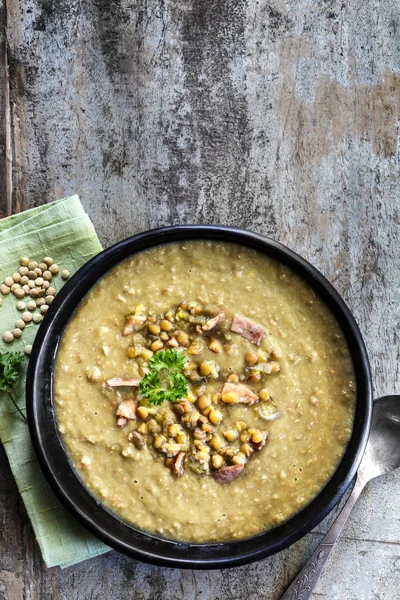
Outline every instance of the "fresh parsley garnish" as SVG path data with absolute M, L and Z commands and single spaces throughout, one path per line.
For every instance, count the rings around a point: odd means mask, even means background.
M 25 358 L 24 354 L 18 351 L 16 352 L 0 352 L 0 391 L 7 393 L 15 407 L 18 411 L 26 423 L 27 419 L 18 406 L 11 393 L 19 378 L 19 367 Z
M 151 404 L 160 405 L 167 400 L 173 402 L 186 396 L 188 392 L 188 381 L 181 372 L 185 366 L 185 358 L 181 353 L 176 350 L 160 350 L 150 358 L 149 362 L 150 372 L 140 381 L 139 388 L 142 396 L 148 400 Z

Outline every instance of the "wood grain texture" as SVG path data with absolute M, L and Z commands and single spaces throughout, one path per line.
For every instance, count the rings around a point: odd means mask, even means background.
M 105 246 L 145 228 L 174 223 L 219 223 L 246 227 L 279 239 L 308 259 L 330 279 L 349 304 L 361 328 L 370 354 L 376 395 L 400 390 L 400 32 L 400 4 L 398 0 L 169 0 L 8 0 L 8 47 L 14 168 L 12 206 L 15 212 L 75 192 L 79 194 Z M 45 569 L 3 454 L 0 458 L 0 599 L 151 599 L 155 598 L 197 600 L 277 599 L 320 539 L 332 516 L 290 549 L 254 565 L 226 571 L 206 572 L 167 570 L 140 564 L 114 552 L 64 571 Z M 360 499 L 314 595 L 331 600 L 393 600 L 400 597 L 400 473 L 372 483 Z
M 11 144 L 11 132 L 10 113 L 9 90 L 8 64 L 6 34 L 7 24 L 7 16 L 5 0 L 0 0 L 0 218 L 10 215 L 12 211 L 12 167 Z

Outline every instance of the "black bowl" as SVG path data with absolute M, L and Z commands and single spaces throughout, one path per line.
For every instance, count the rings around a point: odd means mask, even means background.
M 344 493 L 353 479 L 365 449 L 370 427 L 372 407 L 372 389 L 369 362 L 361 334 L 351 313 L 339 295 L 325 277 L 306 261 L 279 243 L 257 234 L 242 230 L 217 226 L 194 226 L 168 227 L 142 233 L 118 243 L 98 255 L 87 263 L 66 283 L 53 302 L 37 334 L 29 363 L 26 388 L 27 408 L 31 437 L 40 464 L 52 488 L 66 508 L 89 530 L 108 545 L 139 560 L 164 566 L 186 568 L 220 568 L 236 566 L 258 560 L 286 548 L 312 529 L 328 514 Z M 53 399 L 53 373 L 58 346 L 64 329 L 76 308 L 92 286 L 110 269 L 126 258 L 145 249 L 171 241 L 205 239 L 232 242 L 253 248 L 285 264 L 307 281 L 332 310 L 346 337 L 354 365 L 357 389 L 357 400 L 353 431 L 350 442 L 342 459 L 331 479 L 316 497 L 302 510 L 283 524 L 258 536 L 231 543 L 203 544 L 185 544 L 169 540 L 144 532 L 121 520 L 87 491 L 73 469 L 57 430 Z

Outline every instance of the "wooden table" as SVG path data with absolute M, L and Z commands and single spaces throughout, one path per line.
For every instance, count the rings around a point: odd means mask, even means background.
M 360 326 L 369 351 L 377 396 L 400 389 L 400 186 L 400 0 L 85 0 L 0 0 L 0 209 L 1 217 L 76 192 L 90 214 L 104 246 L 144 229 L 175 223 L 220 223 L 244 227 L 269 235 L 293 248 L 320 269 L 346 299 Z M 288 550 L 256 564 L 226 571 L 197 572 L 161 569 L 133 561 L 116 552 L 63 571 L 45 568 L 2 449 L 0 453 L 0 599 L 173 599 L 198 600 L 278 599 L 329 525 L 330 518 Z M 372 483 L 359 501 L 315 592 L 315 598 L 334 600 L 394 600 L 400 597 L 400 472 Z

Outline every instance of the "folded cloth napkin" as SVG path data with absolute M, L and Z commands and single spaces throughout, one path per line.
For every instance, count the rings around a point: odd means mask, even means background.
M 0 392 L 0 439 L 6 451 L 12 472 L 24 502 L 45 562 L 48 567 L 57 566 L 66 567 L 111 550 L 87 531 L 63 508 L 49 487 L 36 460 L 27 426 L 5 393 Z M 0 284 L 8 276 L 18 271 L 20 257 L 25 256 L 40 263 L 44 257 L 51 256 L 61 269 L 68 269 L 71 274 L 102 249 L 91 221 L 84 211 L 78 196 L 70 197 L 0 220 Z M 7 296 L 0 296 L 2 303 L 0 310 L 0 351 L 23 351 L 24 346 L 33 342 L 38 325 L 31 322 L 24 330 L 22 337 L 7 345 L 2 338 L 3 331 L 14 329 L 16 320 L 22 317 L 16 306 L 16 299 L 12 293 Z M 22 376 L 12 394 L 21 410 L 25 411 L 25 364 L 22 369 Z M 51 285 L 57 290 L 62 286 L 61 276 L 52 279 Z

